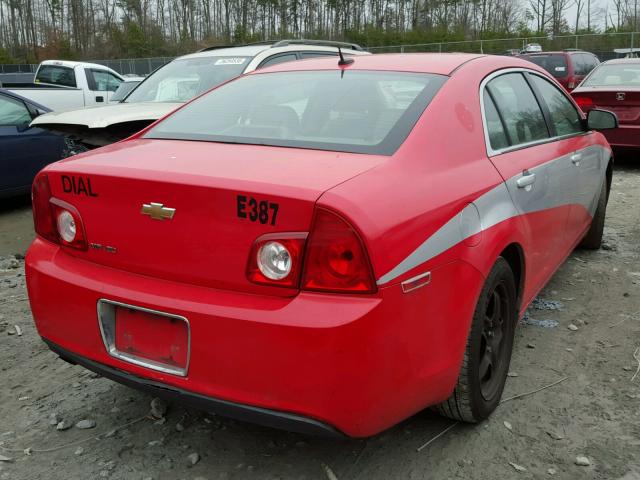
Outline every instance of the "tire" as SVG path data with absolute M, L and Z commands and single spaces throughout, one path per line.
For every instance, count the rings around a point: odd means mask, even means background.
M 507 377 L 513 345 L 515 326 L 517 321 L 516 284 L 514 275 L 508 263 L 503 257 L 499 257 L 495 263 L 486 280 L 480 295 L 473 317 L 460 373 L 453 393 L 447 400 L 434 407 L 437 412 L 452 419 L 472 423 L 476 423 L 488 417 L 499 404 Z M 498 351 L 494 356 L 491 347 Z
M 606 213 L 606 209 L 608 201 L 608 192 L 607 183 L 605 180 L 602 185 L 597 207 L 589 229 L 579 245 L 579 248 L 598 250 L 601 247 Z

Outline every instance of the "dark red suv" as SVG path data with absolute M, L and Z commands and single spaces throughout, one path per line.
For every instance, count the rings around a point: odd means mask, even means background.
M 577 50 L 566 50 L 557 52 L 546 52 L 522 54 L 520 57 L 525 58 L 545 69 L 561 83 L 568 91 L 572 91 L 584 78 L 594 68 L 600 63 L 596 55 L 588 52 Z

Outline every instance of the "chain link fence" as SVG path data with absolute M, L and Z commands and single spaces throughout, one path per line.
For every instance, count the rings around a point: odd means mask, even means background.
M 619 57 L 624 55 L 613 51 L 617 49 L 640 48 L 640 32 L 625 33 L 593 34 L 534 37 L 446 42 L 371 47 L 365 48 L 372 53 L 446 52 L 457 52 L 495 54 L 506 54 L 520 52 L 528 43 L 537 43 L 541 45 L 543 51 L 553 51 L 569 49 L 578 49 L 588 51 L 597 55 L 601 61 Z M 150 58 L 103 60 L 89 60 L 90 62 L 104 65 L 122 74 L 147 75 L 174 58 L 172 57 L 156 57 Z M 35 73 L 38 64 L 0 64 L 0 73 Z
M 440 52 L 440 53 L 453 52 L 496 54 L 511 54 L 519 52 L 524 49 L 527 44 L 536 43 L 540 45 L 543 51 L 554 51 L 570 49 L 578 49 L 591 52 L 597 55 L 601 61 L 619 57 L 624 55 L 613 51 L 617 49 L 640 48 L 640 33 L 636 32 L 629 33 L 593 34 L 535 37 L 527 37 L 503 39 L 479 40 L 417 44 L 409 44 L 390 46 L 370 47 L 366 49 L 374 53 Z
M 149 74 L 170 61 L 175 57 L 155 57 L 153 58 L 123 59 L 103 60 L 82 60 L 87 62 L 100 64 L 108 67 L 123 75 L 127 74 L 144 76 Z M 0 73 L 8 74 L 9 73 L 35 73 L 39 64 L 0 64 Z

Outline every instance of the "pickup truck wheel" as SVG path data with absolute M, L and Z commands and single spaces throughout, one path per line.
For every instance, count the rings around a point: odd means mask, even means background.
M 598 203 L 590 228 L 579 245 L 580 248 L 597 250 L 601 247 L 606 213 L 606 209 L 608 201 L 608 194 L 607 183 L 605 180 L 602 186 Z
M 514 275 L 507 261 L 499 256 L 485 282 L 475 310 L 459 377 L 452 395 L 445 401 L 435 407 L 437 412 L 452 419 L 471 423 L 476 423 L 488 417 L 500 402 L 507 375 L 511 357 L 515 327 L 517 318 L 516 293 L 516 284 Z

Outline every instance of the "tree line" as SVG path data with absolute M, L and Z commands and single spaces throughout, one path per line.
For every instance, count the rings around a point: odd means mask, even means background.
M 82 59 L 132 58 L 175 55 L 210 45 L 246 43 L 278 38 L 310 38 L 343 39 L 360 43 L 366 46 L 498 38 L 595 30 L 603 18 L 607 29 L 627 30 L 636 28 L 637 0 L 612 0 L 612 5 L 605 10 L 595 4 L 596 0 L 154 0 L 0 0 L 0 63 L 28 62 L 33 63 L 46 58 Z M 576 18 L 567 18 L 567 12 L 573 4 Z

